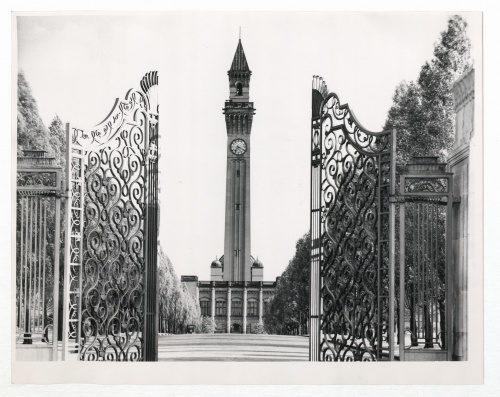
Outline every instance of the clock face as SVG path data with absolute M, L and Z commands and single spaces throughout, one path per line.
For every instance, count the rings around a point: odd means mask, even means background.
M 231 146 L 230 145 L 231 151 L 235 154 L 240 155 L 245 153 L 247 149 L 246 142 L 241 139 L 234 139 L 236 140 L 232 141 Z

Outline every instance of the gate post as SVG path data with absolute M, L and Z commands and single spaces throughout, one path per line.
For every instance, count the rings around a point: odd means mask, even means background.
M 474 94 L 475 90 L 474 79 L 475 74 L 474 69 L 469 69 L 455 83 L 452 89 L 455 111 L 455 142 L 448 161 L 449 170 L 454 174 L 453 196 L 460 198 L 459 202 L 454 203 L 452 211 L 454 220 L 452 241 L 453 263 L 453 283 L 455 287 L 454 295 L 453 342 L 453 360 L 462 361 L 468 359 L 467 343 L 467 317 L 468 285 L 467 281 L 468 263 L 468 244 L 472 234 L 468 219 L 474 219 L 473 215 L 469 213 L 469 207 L 473 210 L 478 207 L 474 205 L 469 206 L 469 193 L 473 193 L 473 179 L 470 175 L 471 169 L 469 165 L 471 141 L 474 135 Z
M 399 313 L 399 325 L 398 329 L 399 337 L 399 360 L 404 361 L 405 339 L 405 232 L 405 213 L 406 209 L 404 200 L 400 200 L 399 208 L 400 208 L 399 216 L 400 222 L 399 231 L 400 235 L 399 252 Z
M 311 131 L 311 182 L 310 205 L 311 211 L 310 218 L 311 250 L 310 285 L 309 351 L 309 361 L 320 361 L 320 343 L 321 289 L 320 265 L 321 253 L 321 143 L 322 141 L 320 123 L 320 114 L 321 105 L 328 92 L 325 82 L 317 76 L 314 76 L 312 90 L 312 108 Z
M 61 191 L 56 193 L 55 202 L 55 226 L 54 247 L 57 247 L 54 251 L 54 271 L 53 302 L 53 360 L 56 361 L 58 360 L 59 315 L 59 298 L 60 256 L 60 243 L 61 209 Z M 56 185 L 61 187 L 61 173 L 56 173 Z
M 66 204 L 65 251 L 64 269 L 62 347 L 62 361 L 68 360 L 68 353 L 79 353 L 80 349 L 81 321 L 81 299 L 82 295 L 81 284 L 81 273 L 83 249 L 84 189 L 84 166 L 83 149 L 73 147 L 73 141 L 76 137 L 69 123 L 66 123 L 66 184 L 65 188 Z
M 19 238 L 16 261 L 16 335 L 16 359 L 22 361 L 43 360 L 54 361 L 58 359 L 58 309 L 59 285 L 60 217 L 61 183 L 61 168 L 55 164 L 55 158 L 47 156 L 44 150 L 26 150 L 17 158 L 16 183 L 17 192 L 16 225 L 16 238 Z M 50 323 L 49 304 L 52 295 L 52 323 Z M 52 341 L 49 337 L 49 329 L 52 325 Z M 53 255 L 46 249 L 53 245 Z
M 145 279 L 144 283 L 145 293 L 145 312 L 144 335 L 144 361 L 158 361 L 158 302 L 157 257 L 158 235 L 158 144 L 159 112 L 157 98 L 156 94 L 150 95 L 152 87 L 156 87 L 158 83 L 158 77 L 156 72 L 145 75 L 141 82 L 141 87 L 149 100 L 148 107 L 148 138 L 147 157 L 148 165 L 146 177 L 146 220 L 145 228 L 146 232 L 145 263 Z
M 389 360 L 394 361 L 394 347 L 395 304 L 395 260 L 396 244 L 395 227 L 396 219 L 395 221 L 396 204 L 394 200 L 389 199 L 389 263 L 389 322 L 388 337 L 390 338 L 389 342 Z M 396 191 L 396 131 L 394 128 L 391 135 L 390 177 L 389 175 L 389 197 L 395 197 Z

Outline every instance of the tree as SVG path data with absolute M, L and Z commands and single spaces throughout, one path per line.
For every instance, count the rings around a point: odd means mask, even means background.
M 252 329 L 252 333 L 255 334 L 264 334 L 265 332 L 265 328 L 264 324 L 262 320 L 259 320 Z
M 184 333 L 187 325 L 195 325 L 195 329 L 199 332 L 202 326 L 201 321 L 201 312 L 199 304 L 189 292 L 185 284 L 180 282 L 177 276 L 170 260 L 159 245 L 158 252 L 158 296 L 159 304 L 160 332 L 177 333 Z
M 202 328 L 201 332 L 207 334 L 211 334 L 215 333 L 215 327 L 216 329 L 215 321 L 209 316 L 204 316 L 202 320 L 202 324 L 201 328 Z
M 298 240 L 296 244 L 296 251 L 294 256 L 278 281 L 275 294 L 269 305 L 268 312 L 265 317 L 265 327 L 268 333 L 287 334 L 292 333 L 296 333 L 300 334 L 307 333 L 307 328 L 309 309 L 310 273 L 310 234 L 306 233 L 303 237 Z
M 441 33 L 441 41 L 434 46 L 434 58 L 422 66 L 417 82 L 402 82 L 397 86 L 384 128 L 389 129 L 395 128 L 397 132 L 398 146 L 397 159 L 400 164 L 408 162 L 413 155 L 437 155 L 446 156 L 452 147 L 454 135 L 453 126 L 454 115 L 453 100 L 451 88 L 455 80 L 472 65 L 470 54 L 470 41 L 466 34 L 467 23 L 462 17 L 455 15 L 448 20 L 448 28 Z
M 18 91 L 17 114 L 17 141 L 18 155 L 22 155 L 21 150 L 24 149 L 36 148 L 45 149 L 48 143 L 47 140 L 47 130 L 40 116 L 39 116 L 37 104 L 31 93 L 31 89 L 22 72 L 18 73 Z
M 49 144 L 58 165 L 62 167 L 62 181 L 65 181 L 66 167 L 66 132 L 63 126 L 63 124 L 58 115 L 56 115 L 51 122 L 48 128 L 49 132 Z

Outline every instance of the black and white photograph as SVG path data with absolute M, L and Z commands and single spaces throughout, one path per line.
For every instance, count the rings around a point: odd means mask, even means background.
M 10 303 L 5 311 L 9 326 L 12 383 L 210 384 L 481 384 L 484 380 L 484 342 L 483 187 L 483 11 L 225 11 L 110 11 L 12 11 L 10 247 Z

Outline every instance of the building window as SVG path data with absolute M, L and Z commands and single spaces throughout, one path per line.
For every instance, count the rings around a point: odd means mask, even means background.
M 240 170 L 237 170 L 237 174 L 236 174 L 238 178 L 240 175 Z
M 236 85 L 236 95 L 238 96 L 242 96 L 242 83 L 238 82 Z
M 201 315 L 204 316 L 211 316 L 210 307 L 210 301 L 205 300 L 201 300 L 203 301 L 200 301 Z
M 231 316 L 242 316 L 242 302 L 239 300 L 235 300 L 231 302 Z
M 240 204 L 235 204 L 235 209 L 238 210 L 240 209 Z
M 269 301 L 265 301 L 263 302 L 264 306 L 263 308 L 264 310 L 264 314 L 268 314 L 269 306 Z
M 258 302 L 256 301 L 248 301 L 247 310 L 247 316 L 257 316 L 258 314 Z
M 226 302 L 224 301 L 216 301 L 216 316 L 226 316 L 227 313 L 226 308 Z

